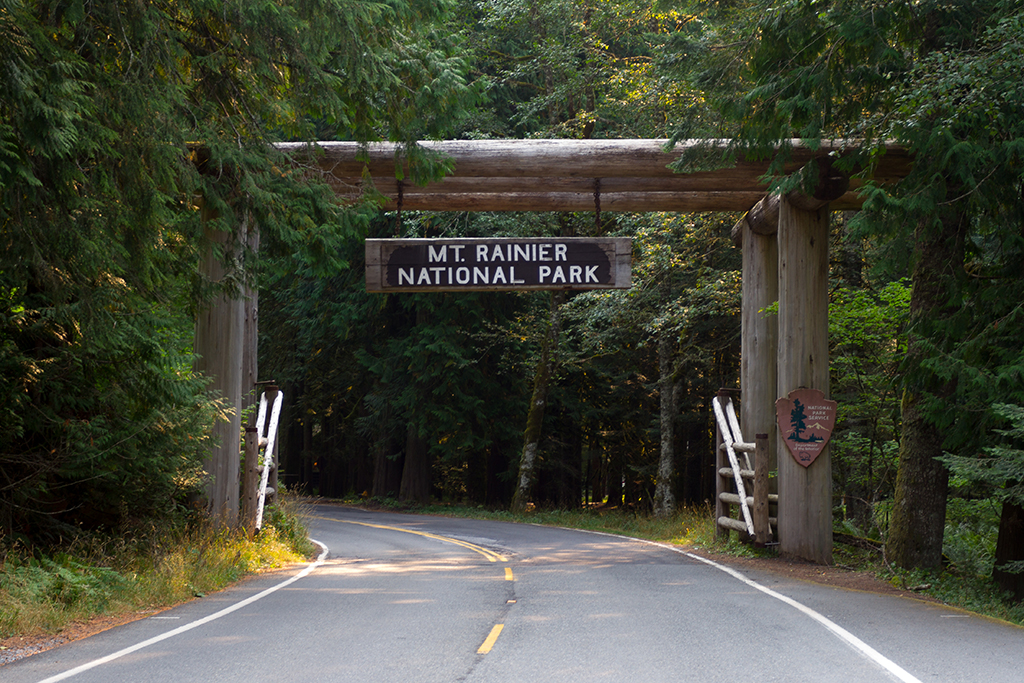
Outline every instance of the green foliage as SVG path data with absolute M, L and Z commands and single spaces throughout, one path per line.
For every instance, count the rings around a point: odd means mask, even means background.
M 458 37 L 436 29 L 446 5 L 426 2 L 281 2 L 73 3 L 7 0 L 0 4 L 0 189 L 0 396 L 7 428 L 0 440 L 0 530 L 47 543 L 80 528 L 113 528 L 126 518 L 167 515 L 196 485 L 209 426 L 222 410 L 192 370 L 191 313 L 203 298 L 236 289 L 259 275 L 250 254 L 241 254 L 242 268 L 219 286 L 198 279 L 196 266 L 203 243 L 200 195 L 211 227 L 232 231 L 240 224 L 258 224 L 268 253 L 285 253 L 311 271 L 335 272 L 345 264 L 336 254 L 343 239 L 366 230 L 367 213 L 338 207 L 329 188 L 275 151 L 273 141 L 330 138 L 414 140 L 441 134 L 479 94 L 466 84 Z
M 996 417 L 1000 418 L 1005 427 L 992 430 L 999 437 L 995 444 L 984 448 L 981 456 L 947 454 L 944 460 L 964 486 L 976 486 L 980 484 L 985 492 L 997 501 L 1024 506 L 1024 408 L 1018 405 L 996 404 L 991 407 Z
M 838 403 L 837 421 L 830 443 L 836 491 L 841 495 L 844 507 L 844 517 L 854 523 L 862 533 L 871 533 L 877 521 L 873 512 L 875 504 L 890 497 L 894 488 L 898 447 L 900 398 L 899 369 L 906 352 L 905 330 L 909 313 L 910 289 L 908 280 L 889 282 L 877 292 L 864 288 L 841 287 L 832 293 L 829 310 L 831 395 Z
M 1024 122 L 1021 106 L 1022 7 L 1013 0 L 896 2 L 880 3 L 863 1 L 754 3 L 711 4 L 678 42 L 687 56 L 673 63 L 673 73 L 701 91 L 720 125 L 708 135 L 702 106 L 693 119 L 681 119 L 672 137 L 731 138 L 723 148 L 710 144 L 680 161 L 681 171 L 725 164 L 744 155 L 773 160 L 768 175 L 776 190 L 805 189 L 800 174 L 782 174 L 794 138 L 813 148 L 824 140 L 855 140 L 839 167 L 867 179 L 885 141 L 901 142 L 916 159 L 910 174 L 893 188 L 867 185 L 865 209 L 849 228 L 849 236 L 861 242 L 876 292 L 914 269 L 913 298 L 905 316 L 908 354 L 898 366 L 903 330 L 890 330 L 872 341 L 886 307 L 871 301 L 877 312 L 869 317 L 861 283 L 833 298 L 834 385 L 846 403 L 834 444 L 843 495 L 871 503 L 885 497 L 899 423 L 893 405 L 894 391 L 907 390 L 954 455 L 970 459 L 990 444 L 1000 422 L 994 404 L 1022 402 L 1024 358 L 1021 354 L 1022 247 L 1021 156 Z M 856 515 L 862 525 L 873 519 L 868 509 Z
M 694 99 L 686 89 L 659 73 L 658 64 L 672 57 L 667 46 L 674 33 L 691 19 L 679 11 L 636 0 L 596 3 L 573 0 L 544 0 L 540 2 L 504 2 L 464 3 L 466 31 L 476 46 L 474 66 L 489 80 L 489 104 L 467 126 L 473 137 L 664 137 L 667 119 Z
M 21 546 L 3 546 L 3 560 L 0 564 L 0 638 L 37 633 L 56 633 L 71 622 L 99 615 L 116 615 L 141 611 L 155 611 L 222 588 L 245 575 L 309 558 L 313 547 L 309 541 L 295 502 L 286 497 L 281 505 L 269 508 L 264 529 L 256 539 L 203 525 L 166 524 L 141 528 L 122 529 L 122 536 L 79 541 L 51 554 L 30 553 Z
M 965 577 L 986 577 L 991 575 L 994 559 L 1000 512 L 999 500 L 994 498 L 972 499 L 954 498 L 949 501 L 943 545 L 943 553 L 949 562 L 949 570 Z

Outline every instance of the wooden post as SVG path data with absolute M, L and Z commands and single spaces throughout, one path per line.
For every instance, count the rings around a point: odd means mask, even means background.
M 213 429 L 214 445 L 204 465 L 207 477 L 206 487 L 208 512 L 215 521 L 226 526 L 235 526 L 238 520 L 239 504 L 239 472 L 241 417 L 240 413 L 244 315 L 243 299 L 230 293 L 219 293 L 209 302 L 202 302 L 197 318 L 194 339 L 195 371 L 211 378 L 209 389 L 222 396 L 231 412 L 228 420 L 215 423 Z M 206 245 L 200 264 L 200 273 L 211 283 L 219 283 L 229 276 L 215 245 L 226 251 L 234 249 L 234 237 L 227 231 L 215 230 L 208 225 L 204 229 Z M 203 217 L 206 222 L 214 216 L 204 204 Z
M 259 443 L 258 429 L 254 426 L 246 426 L 245 431 L 245 440 L 244 444 L 245 450 L 243 479 L 241 499 L 242 509 L 241 524 L 250 534 L 255 530 L 256 510 L 259 480 L 258 465 Z
M 755 533 L 755 546 L 763 547 L 772 539 L 769 514 L 769 480 L 768 449 L 771 442 L 767 433 L 756 433 L 754 454 L 755 464 L 755 472 L 753 492 L 754 505 L 752 511 L 752 517 Z
M 743 221 L 742 246 L 741 362 L 740 383 L 743 399 L 740 404 L 740 424 L 746 438 L 756 434 L 767 434 L 768 446 L 764 454 L 767 459 L 766 472 L 777 470 L 775 401 L 777 388 L 778 316 L 765 311 L 778 300 L 779 292 L 778 265 L 778 243 L 774 228 L 771 234 L 757 233 L 747 221 Z M 760 463 L 756 460 L 760 456 L 755 452 L 755 470 Z M 774 481 L 768 485 L 775 487 Z M 777 229 L 777 217 L 774 224 Z
M 829 213 L 827 203 L 816 210 L 797 209 L 787 197 L 781 202 L 778 233 L 779 271 L 778 367 L 777 397 L 785 397 L 792 391 L 802 387 L 819 389 L 829 396 L 828 322 L 828 247 Z M 831 463 L 827 446 L 809 468 L 802 467 L 790 454 L 780 434 L 776 432 L 778 459 L 779 498 L 778 529 L 781 553 L 828 565 L 832 560 L 832 524 Z

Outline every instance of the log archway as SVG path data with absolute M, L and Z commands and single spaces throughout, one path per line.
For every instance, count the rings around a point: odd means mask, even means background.
M 383 208 L 410 210 L 459 211 L 593 211 L 595 180 L 599 180 L 601 211 L 747 212 L 732 233 L 735 241 L 743 247 L 743 314 L 741 384 L 744 394 L 741 422 L 745 436 L 767 433 L 776 453 L 785 453 L 776 433 L 774 400 L 799 387 L 819 388 L 828 396 L 827 240 L 829 211 L 861 208 L 864 178 L 845 178 L 831 172 L 830 162 L 849 148 L 830 143 L 812 149 L 799 141 L 788 142 L 789 158 L 781 174 L 795 173 L 814 160 L 822 175 L 814 195 L 767 196 L 769 160 L 742 159 L 716 170 L 677 174 L 667 167 L 689 149 L 708 143 L 680 143 L 667 152 L 665 140 L 483 140 L 424 142 L 421 146 L 448 159 L 452 170 L 443 180 L 419 185 L 397 179 L 411 177 L 398 145 L 383 143 L 365 145 L 347 142 L 278 145 L 296 164 L 325 178 L 343 202 L 356 202 L 369 191 Z M 831 562 L 831 463 L 825 451 L 806 470 L 782 457 L 778 462 L 780 498 L 779 525 L 781 553 L 821 563 Z M 903 149 L 889 145 L 871 173 L 874 181 L 887 184 L 908 175 L 911 159 Z M 778 318 L 761 313 L 773 301 L 779 301 Z

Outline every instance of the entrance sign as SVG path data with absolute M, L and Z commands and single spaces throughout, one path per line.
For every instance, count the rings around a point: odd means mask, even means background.
M 461 238 L 421 239 L 366 239 L 366 288 L 368 292 L 563 290 L 624 289 L 631 287 L 631 238 Z
M 815 389 L 799 389 L 789 393 L 788 398 L 779 398 L 776 402 L 776 408 L 778 427 L 789 450 L 796 462 L 806 468 L 816 459 L 830 439 L 836 418 L 837 402 L 825 399 L 822 391 Z

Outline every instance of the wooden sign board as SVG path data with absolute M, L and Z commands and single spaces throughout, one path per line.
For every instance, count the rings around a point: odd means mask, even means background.
M 824 398 L 824 394 L 821 390 L 804 388 L 790 392 L 787 398 L 779 398 L 776 402 L 778 428 L 793 458 L 805 468 L 810 466 L 821 452 L 830 439 L 836 420 L 837 403 Z
M 631 287 L 631 238 L 446 238 L 442 239 L 366 239 L 366 288 L 368 292 L 565 290 L 624 289 Z

